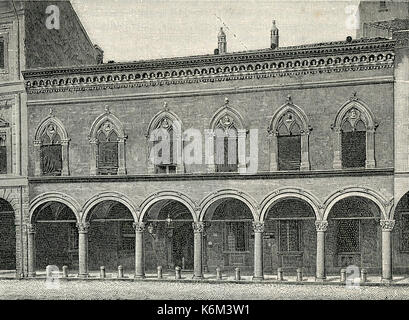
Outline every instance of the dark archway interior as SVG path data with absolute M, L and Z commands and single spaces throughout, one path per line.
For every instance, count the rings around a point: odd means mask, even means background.
M 193 247 L 194 241 L 193 237 L 192 216 L 188 208 L 178 201 L 170 200 L 162 200 L 153 205 L 146 214 L 144 220 L 146 224 L 145 235 L 145 265 L 148 270 L 154 270 L 157 266 L 161 266 L 165 269 L 173 269 L 177 266 L 189 270 L 193 269 L 193 259 L 194 252 Z
M 16 270 L 16 237 L 15 216 L 14 211 L 11 205 L 4 199 L 0 199 L 0 270 Z
M 381 212 L 378 206 L 372 201 L 363 197 L 352 196 L 338 201 L 332 208 L 328 216 L 328 227 L 326 241 L 326 263 L 328 272 L 338 273 L 340 269 L 351 265 L 355 265 L 361 268 L 365 268 L 372 273 L 378 272 L 381 266 L 381 235 L 379 221 L 381 218 Z
M 76 217 L 70 208 L 64 204 L 57 202 L 47 202 L 34 211 L 33 221 L 36 225 L 35 243 L 36 253 L 36 269 L 45 270 L 47 265 L 56 265 L 61 269 L 65 264 L 69 269 L 74 270 L 78 268 L 78 232 L 76 226 Z
M 133 273 L 135 264 L 135 230 L 133 226 L 134 220 L 132 214 L 126 206 L 118 202 L 112 201 L 103 201 L 95 206 L 91 211 L 89 218 L 90 226 L 88 234 L 88 262 L 89 270 L 99 270 L 100 266 L 105 266 L 107 272 L 115 272 L 119 265 L 123 267 L 125 273 Z
M 294 198 L 287 198 L 277 202 L 272 205 L 267 213 L 265 221 L 264 247 L 265 251 L 265 269 L 276 273 L 277 267 L 294 274 L 297 268 L 302 268 L 306 274 L 313 274 L 315 270 L 316 256 L 316 235 L 315 222 L 316 218 L 313 208 L 306 202 L 302 200 Z

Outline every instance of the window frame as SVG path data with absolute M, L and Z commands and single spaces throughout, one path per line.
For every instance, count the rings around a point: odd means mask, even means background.
M 11 138 L 12 140 L 11 129 L 9 123 L 1 119 L 0 120 L 0 135 L 3 140 L 5 140 L 4 146 L 6 147 L 6 159 L 7 163 L 6 164 L 6 173 L 4 173 L 0 174 L 1 175 L 8 175 L 12 174 L 12 143 Z
M 336 239 L 335 246 L 336 244 L 336 249 L 335 251 L 337 255 L 361 255 L 362 250 L 361 227 L 361 220 L 359 219 L 334 219 L 336 222 Z M 358 225 L 358 233 L 357 237 L 358 241 L 358 251 L 348 252 L 343 251 L 339 251 L 338 245 L 339 229 L 339 223 L 345 221 L 353 221 L 357 223 Z
M 279 219 L 277 225 L 277 237 L 278 250 L 277 250 L 279 255 L 284 255 L 288 254 L 289 255 L 302 253 L 304 249 L 303 246 L 303 231 L 302 220 L 292 219 L 284 220 L 286 219 Z M 294 251 L 289 250 L 283 251 L 281 249 L 281 227 L 282 223 L 286 223 L 287 235 L 287 246 L 288 250 L 290 248 L 289 241 L 289 236 L 290 232 L 289 227 L 290 222 L 295 222 L 297 223 L 298 245 L 298 249 L 300 250 Z
M 250 227 L 249 223 L 244 221 L 228 221 L 230 222 L 225 222 L 223 228 L 223 253 L 246 253 L 250 252 L 250 248 L 249 244 L 250 240 L 250 233 L 251 235 Z M 244 250 L 240 251 L 237 250 L 237 236 L 235 233 L 235 250 L 231 251 L 229 245 L 228 240 L 229 232 L 230 228 L 234 228 L 233 225 L 236 224 L 238 225 L 241 224 L 244 230 L 243 229 L 244 236 L 243 234 L 244 240 Z

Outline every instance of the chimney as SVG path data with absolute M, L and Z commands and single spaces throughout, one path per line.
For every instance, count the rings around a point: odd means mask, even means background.
M 273 23 L 271 31 L 271 49 L 275 49 L 279 47 L 279 30 L 276 26 L 276 22 L 277 21 L 273 20 Z
M 218 35 L 218 46 L 219 54 L 223 54 L 227 52 L 227 45 L 226 34 L 224 33 L 223 28 L 220 28 L 220 31 Z

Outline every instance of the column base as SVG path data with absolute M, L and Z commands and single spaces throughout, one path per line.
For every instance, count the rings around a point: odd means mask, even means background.
M 264 280 L 264 276 L 253 276 L 252 280 L 255 281 L 263 281 Z
M 384 284 L 391 284 L 393 281 L 393 279 L 391 279 L 381 278 L 381 283 Z
M 89 274 L 80 274 L 77 276 L 81 279 L 85 279 L 89 278 Z
M 327 280 L 326 277 L 315 277 L 315 282 L 323 282 Z
M 145 275 L 135 275 L 134 278 L 134 280 L 142 280 L 146 278 Z
M 192 279 L 199 280 L 203 280 L 204 279 L 203 275 L 193 275 Z
M 33 278 L 36 277 L 36 272 L 29 272 L 28 275 L 29 278 Z

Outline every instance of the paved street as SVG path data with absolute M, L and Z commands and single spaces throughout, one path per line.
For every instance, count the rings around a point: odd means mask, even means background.
M 38 279 L 36 280 L 0 280 L 0 299 L 111 299 L 192 299 L 196 300 L 203 299 L 217 300 L 228 299 L 322 299 L 409 299 L 409 287 L 405 286 L 385 287 L 386 286 L 374 287 L 347 288 L 341 286 L 321 285 L 258 284 L 212 283 L 163 282 L 147 281 L 136 282 L 130 281 L 60 281 L 56 288 L 48 288 L 44 280 Z

